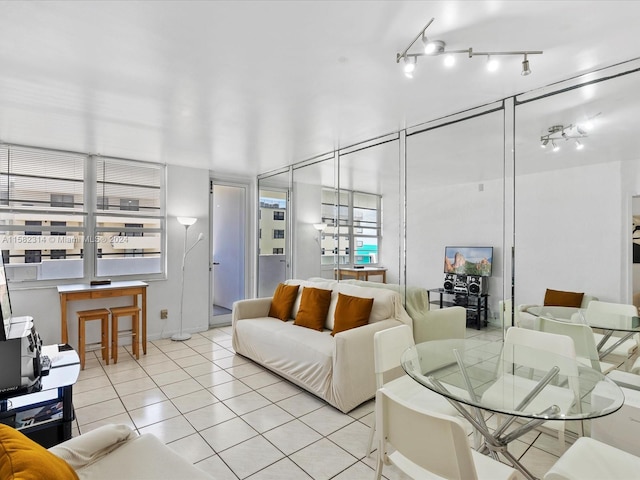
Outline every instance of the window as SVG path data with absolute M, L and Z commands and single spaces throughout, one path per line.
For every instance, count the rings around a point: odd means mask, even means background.
M 381 199 L 380 195 L 344 190 L 336 191 L 332 189 L 325 189 L 322 193 L 322 222 L 329 224 L 321 239 L 321 246 L 323 253 L 322 263 L 327 265 L 336 263 L 343 264 L 377 264 L 379 260 L 379 248 L 381 241 Z
M 3 248 L 3 258 L 8 265 L 7 274 L 12 281 L 51 280 L 135 274 L 163 274 L 163 249 L 165 232 L 164 187 L 164 165 L 92 156 L 85 154 L 6 145 L 0 148 L 0 244 Z M 96 199 L 95 204 L 89 206 L 85 200 L 85 193 Z M 25 263 L 40 263 L 37 269 L 33 267 L 26 268 Z
M 281 229 L 274 229 L 273 232 L 273 238 L 276 239 L 284 239 L 285 237 L 285 231 Z
M 96 178 L 95 183 L 97 203 L 94 228 L 96 241 L 100 252 L 96 257 L 95 275 L 99 277 L 129 274 L 158 274 L 163 272 L 164 206 L 164 169 L 161 165 L 101 157 L 96 159 Z
M 284 254 L 284 248 L 273 248 L 273 254 Z
M 273 212 L 273 219 L 279 221 L 284 221 L 285 219 L 285 212 L 283 211 L 277 211 L 277 210 Z

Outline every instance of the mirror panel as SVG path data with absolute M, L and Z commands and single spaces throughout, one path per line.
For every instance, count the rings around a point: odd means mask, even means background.
M 631 73 L 558 93 L 516 106 L 515 221 L 515 300 L 517 304 L 542 304 L 546 288 L 590 294 L 603 301 L 631 304 L 632 197 L 640 191 L 639 169 L 640 143 L 635 127 L 640 98 L 637 87 L 640 73 Z M 546 148 L 540 148 L 547 135 L 551 135 Z M 576 140 L 584 147 L 578 151 Z M 553 151 L 553 142 L 558 146 L 558 151 Z M 590 131 L 587 120 L 594 126 Z
M 341 151 L 339 157 L 339 167 L 340 229 L 338 237 L 338 249 L 340 253 L 340 267 L 360 267 L 367 272 L 345 270 L 340 272 L 342 278 L 352 278 L 366 274 L 367 280 L 379 282 L 383 280 L 382 275 L 371 269 L 385 269 L 386 283 L 400 284 L 400 241 L 402 218 L 401 212 L 399 142 L 398 135 L 393 135 L 368 144 Z
M 328 275 L 333 271 L 334 255 L 322 255 L 322 249 L 334 248 L 326 240 L 332 225 L 328 216 L 332 211 L 335 202 L 332 198 L 336 183 L 336 161 L 333 154 L 306 164 L 293 168 L 293 192 L 292 203 L 294 211 L 293 216 L 293 278 L 304 279 L 319 277 L 332 278 Z M 318 230 L 314 224 L 325 224 L 324 230 Z
M 498 303 L 502 298 L 505 279 L 501 258 L 504 252 L 504 135 L 504 111 L 498 110 L 408 135 L 406 148 L 407 164 L 406 200 L 407 204 L 406 259 L 407 284 L 430 289 L 444 288 L 445 278 L 445 247 L 493 247 L 492 253 L 456 248 L 451 251 L 451 264 L 457 267 L 451 270 L 453 284 L 443 296 L 444 306 L 477 301 L 464 293 L 474 293 L 472 270 L 457 268 L 464 261 L 468 268 L 473 264 L 491 262 L 491 276 L 479 278 L 480 290 L 488 292 L 488 318 L 498 318 Z M 430 308 L 438 308 L 440 299 L 439 291 L 430 294 Z M 477 312 L 468 309 L 468 321 L 476 325 Z
M 257 291 L 258 297 L 267 297 L 272 295 L 278 284 L 290 277 L 290 224 L 289 215 L 290 211 L 289 196 L 289 169 L 281 173 L 258 179 L 259 204 L 258 223 L 258 281 Z

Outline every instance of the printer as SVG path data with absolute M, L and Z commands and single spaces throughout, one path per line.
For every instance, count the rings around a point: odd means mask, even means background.
M 12 317 L 10 323 L 5 324 L 4 332 L 0 337 L 0 377 L 0 396 L 4 397 L 14 394 L 30 393 L 41 390 L 41 378 L 42 374 L 41 353 L 42 341 L 34 326 L 32 317 L 28 316 Z

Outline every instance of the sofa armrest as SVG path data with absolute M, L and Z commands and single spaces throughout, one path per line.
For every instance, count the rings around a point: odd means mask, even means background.
M 373 339 L 375 332 L 401 325 L 402 323 L 393 319 L 389 319 L 368 324 L 364 326 L 344 331 L 335 335 L 335 349 L 333 359 L 333 384 L 340 387 L 333 390 L 344 392 L 346 398 L 357 398 L 364 392 L 370 392 L 371 396 L 375 395 L 376 387 L 374 359 L 374 344 Z
M 272 297 L 268 297 L 264 298 L 246 299 L 234 302 L 232 309 L 232 323 L 234 323 L 238 320 L 256 318 L 267 317 L 269 312 L 272 299 Z
M 465 338 L 466 332 L 466 308 L 459 306 L 430 310 L 413 318 L 413 331 L 415 344 L 427 341 L 444 339 L 459 338 Z
M 75 470 L 76 470 L 96 461 L 117 448 L 124 443 L 136 437 L 136 432 L 126 425 L 107 424 L 77 437 L 72 438 L 49 449 L 50 452 L 63 459 Z

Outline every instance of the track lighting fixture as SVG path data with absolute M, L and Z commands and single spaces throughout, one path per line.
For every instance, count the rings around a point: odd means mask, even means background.
M 593 126 L 593 119 L 601 114 L 599 113 L 582 122 L 575 124 L 571 124 L 566 126 L 562 125 L 554 125 L 546 129 L 548 133 L 540 137 L 541 147 L 545 148 L 550 142 L 554 152 L 557 152 L 560 148 L 556 141 L 563 140 L 567 141 L 571 139 L 575 141 L 575 146 L 576 150 L 582 150 L 584 146 L 580 139 L 588 137 L 588 130 L 587 126 Z
M 405 64 L 405 75 L 412 78 L 418 57 L 427 56 L 431 56 L 446 55 L 444 62 L 445 66 L 450 67 L 455 63 L 454 54 L 467 54 L 469 59 L 475 56 L 487 56 L 487 69 L 494 72 L 498 67 L 496 56 L 511 55 L 523 55 L 522 68 L 521 75 L 526 76 L 531 74 L 528 55 L 542 54 L 542 51 L 506 51 L 484 52 L 476 52 L 472 48 L 456 50 L 447 50 L 445 42 L 441 40 L 432 40 L 428 39 L 425 32 L 434 20 L 433 17 L 401 54 L 397 52 L 396 59 L 397 64 L 404 58 Z M 425 50 L 418 53 L 409 53 L 409 49 L 421 38 Z M 410 72 L 407 72 L 407 62 L 412 59 L 413 65 Z

